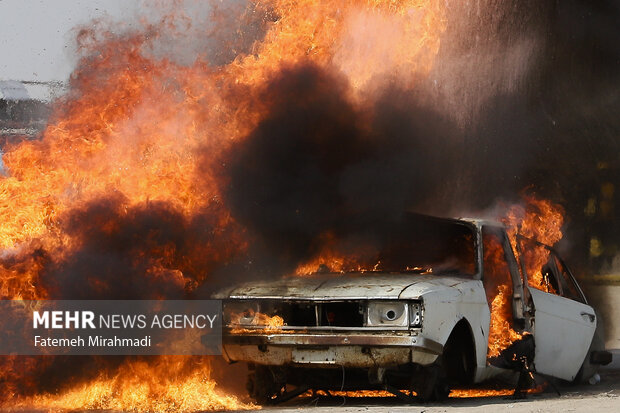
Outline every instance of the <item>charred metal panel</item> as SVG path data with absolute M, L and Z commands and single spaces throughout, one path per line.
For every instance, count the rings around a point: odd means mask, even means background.
M 421 337 L 404 335 L 367 334 L 349 335 L 327 334 L 282 334 L 260 335 L 239 334 L 227 336 L 224 341 L 224 347 L 227 358 L 232 361 L 247 361 L 260 364 L 273 365 L 299 364 L 340 365 L 347 367 L 369 367 L 398 365 L 412 362 L 424 365 L 432 364 L 443 350 L 443 345 Z
M 332 300 L 341 299 L 397 299 L 406 288 L 418 286 L 415 291 L 419 295 L 429 291 L 457 285 L 468 281 L 472 278 L 460 277 L 452 277 L 418 274 L 357 273 L 358 274 L 334 274 L 326 276 L 302 277 L 293 279 L 285 278 L 275 281 L 256 282 L 242 285 L 216 295 L 214 298 L 226 299 L 231 298 L 272 298 L 285 300 L 304 299 Z
M 230 343 L 248 345 L 261 345 L 263 344 L 283 346 L 349 346 L 353 345 L 370 346 L 415 347 L 419 350 L 438 355 L 443 351 L 443 345 L 430 339 L 414 335 L 374 334 L 288 334 L 284 333 L 278 334 L 241 334 L 228 334 L 224 339 L 225 344 Z
M 366 368 L 378 365 L 393 366 L 409 363 L 412 358 L 412 351 L 407 348 L 375 348 L 368 350 L 363 346 L 330 347 L 323 349 L 299 349 L 295 347 L 271 346 L 260 349 L 256 346 L 231 345 L 226 345 L 226 354 L 231 360 L 240 361 L 249 361 L 253 363 L 273 366 L 294 365 L 330 366 L 335 365 L 346 367 L 361 367 Z M 419 353 L 415 360 L 421 364 L 431 364 L 438 356 L 427 353 Z

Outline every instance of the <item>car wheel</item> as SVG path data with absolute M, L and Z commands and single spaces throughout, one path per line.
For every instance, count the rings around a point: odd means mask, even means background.
M 253 366 L 250 366 L 250 371 L 247 378 L 246 386 L 249 396 L 261 405 L 273 404 L 277 396 L 281 394 L 283 386 L 278 384 L 275 379 L 275 376 L 269 367 L 257 365 Z
M 447 399 L 450 392 L 450 390 L 445 372 L 442 363 L 442 359 L 440 356 L 437 361 L 432 365 L 424 368 L 422 372 L 420 372 L 423 379 L 413 389 L 416 393 L 419 400 L 423 402 L 436 401 L 441 401 Z

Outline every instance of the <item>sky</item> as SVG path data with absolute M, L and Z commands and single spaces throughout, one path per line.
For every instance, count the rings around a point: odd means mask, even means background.
M 75 64 L 75 58 L 73 52 L 74 36 L 72 31 L 74 27 L 86 24 L 93 19 L 109 17 L 115 20 L 135 14 L 139 7 L 139 0 L 0 0 L 0 80 L 45 81 L 63 81 L 67 80 Z

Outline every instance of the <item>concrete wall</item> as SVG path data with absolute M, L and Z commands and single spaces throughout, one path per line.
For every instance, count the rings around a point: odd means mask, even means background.
M 587 298 L 590 304 L 596 308 L 603 320 L 603 324 L 605 328 L 606 346 L 609 349 L 620 349 L 620 285 L 591 285 L 584 287 Z

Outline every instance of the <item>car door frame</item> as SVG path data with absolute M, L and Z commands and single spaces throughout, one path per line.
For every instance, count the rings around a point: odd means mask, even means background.
M 597 320 L 594 309 L 588 305 L 587 300 L 569 268 L 556 251 L 552 248 L 538 241 L 521 235 L 517 235 L 517 246 L 524 283 L 524 288 L 531 299 L 533 316 L 533 332 L 535 344 L 535 352 L 534 363 L 536 372 L 570 381 L 575 379 L 586 356 L 596 329 Z M 530 242 L 549 251 L 563 265 L 570 280 L 576 288 L 582 300 L 582 303 L 563 296 L 563 285 L 559 278 L 562 276 L 554 260 L 549 260 L 552 276 L 556 277 L 558 288 L 558 295 L 549 293 L 530 286 L 528 282 L 528 275 L 522 257 L 522 241 Z
M 483 232 L 485 228 L 491 231 L 500 237 L 499 241 L 502 247 L 504 258 L 508 267 L 510 278 L 512 285 L 512 294 L 511 298 L 512 302 L 513 328 L 520 331 L 528 331 L 526 320 L 528 307 L 527 306 L 526 293 L 524 289 L 524 282 L 522 278 L 518 260 L 516 258 L 510 240 L 509 236 L 503 226 L 484 223 L 480 228 L 480 243 L 482 251 L 480 252 L 481 268 L 481 273 L 483 273 L 484 259 Z M 481 277 L 484 278 L 484 273 Z

